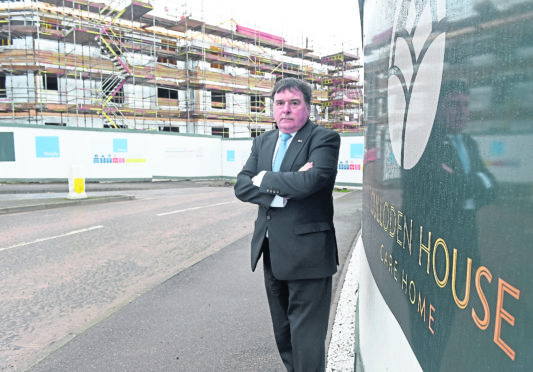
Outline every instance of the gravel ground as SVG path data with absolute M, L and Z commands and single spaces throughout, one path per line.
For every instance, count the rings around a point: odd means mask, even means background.
M 358 290 L 360 251 L 361 246 L 358 242 L 354 248 L 349 264 L 340 296 L 336 312 L 328 354 L 326 372 L 348 372 L 354 370 L 354 362 L 355 354 L 354 350 L 356 306 Z

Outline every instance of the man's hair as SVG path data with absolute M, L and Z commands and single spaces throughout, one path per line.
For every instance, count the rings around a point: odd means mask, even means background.
M 303 95 L 305 104 L 309 106 L 310 104 L 311 106 L 312 89 L 310 85 L 304 81 L 299 79 L 293 78 L 284 78 L 278 81 L 277 81 L 272 91 L 271 97 L 273 100 L 276 93 L 282 92 L 286 90 L 296 90 L 300 91 Z

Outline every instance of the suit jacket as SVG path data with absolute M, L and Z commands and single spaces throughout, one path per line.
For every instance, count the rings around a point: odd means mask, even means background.
M 294 280 L 326 277 L 334 274 L 337 269 L 338 259 L 336 237 L 333 222 L 333 203 L 332 192 L 335 182 L 340 142 L 340 135 L 330 130 L 316 125 L 309 121 L 298 131 L 287 150 L 279 172 L 272 172 L 272 161 L 279 133 L 277 129 L 266 132 L 254 139 L 250 156 L 237 178 L 235 193 L 240 200 L 259 205 L 251 246 L 251 266 L 253 272 L 261 255 L 262 246 L 268 229 L 269 248 L 272 271 L 278 280 Z M 276 194 L 289 199 L 284 208 L 271 208 L 270 204 Z M 262 170 L 267 171 L 259 188 L 252 183 L 252 178 Z M 309 161 L 314 163 L 313 169 L 303 172 L 298 172 L 299 168 Z
M 473 201 L 471 210 L 476 210 L 490 203 L 496 198 L 498 189 L 495 178 L 486 167 L 480 155 L 477 143 L 472 137 L 466 134 L 462 134 L 462 140 L 468 155 L 470 164 L 470 173 L 466 172 L 457 151 L 450 138 L 444 134 L 438 133 L 429 143 L 420 162 L 415 168 L 403 172 L 402 181 L 404 190 L 403 197 L 403 208 L 405 212 L 409 211 L 413 215 L 430 215 L 434 225 L 442 224 L 446 221 L 456 220 L 458 215 L 464 213 L 466 201 L 469 200 Z M 412 190 L 418 190 L 414 194 Z
M 469 158 L 470 166 L 470 172 L 466 173 L 465 169 L 456 149 L 450 139 L 446 138 L 441 147 L 441 169 L 439 171 L 442 182 L 455 190 L 455 200 L 462 206 L 465 200 L 469 199 L 473 199 L 475 209 L 478 209 L 494 200 L 497 192 L 496 181 L 494 177 L 487 169 L 480 155 L 477 143 L 472 137 L 466 134 L 462 134 L 462 140 Z M 453 172 L 449 172 L 450 168 Z M 486 180 L 484 183 L 483 178 Z

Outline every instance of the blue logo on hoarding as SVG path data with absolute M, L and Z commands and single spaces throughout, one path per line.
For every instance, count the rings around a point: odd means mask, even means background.
M 227 150 L 227 161 L 230 162 L 234 162 L 235 160 L 235 151 L 233 150 Z
M 364 144 L 351 144 L 350 147 L 350 158 L 355 159 L 363 159 L 364 155 Z
M 36 136 L 35 138 L 36 158 L 56 158 L 60 157 L 59 140 L 59 136 Z
M 117 153 L 121 153 L 129 151 L 128 150 L 128 146 L 127 139 L 122 139 L 117 138 L 113 139 L 113 152 Z
M 493 141 L 490 146 L 490 155 L 495 156 L 503 156 L 504 152 L 504 143 L 501 141 Z

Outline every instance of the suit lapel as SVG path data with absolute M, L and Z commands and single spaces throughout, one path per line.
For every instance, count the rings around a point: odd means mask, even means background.
M 313 128 L 313 123 L 308 120 L 306 124 L 299 130 L 295 136 L 286 152 L 285 156 L 281 165 L 280 171 L 290 171 L 298 155 L 308 140 L 312 132 Z
M 444 163 L 452 168 L 456 172 L 464 174 L 466 173 L 465 169 L 459 155 L 456 147 L 451 138 L 447 138 L 447 139 L 444 143 L 446 151 L 444 151 L 445 156 Z
M 259 166 L 259 170 L 263 170 L 272 171 L 272 163 L 274 155 L 274 152 L 277 140 L 279 136 L 279 130 L 275 130 L 268 133 L 262 134 L 265 136 L 263 142 L 261 152 L 264 156 L 260 160 Z

